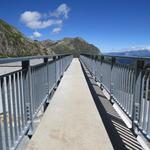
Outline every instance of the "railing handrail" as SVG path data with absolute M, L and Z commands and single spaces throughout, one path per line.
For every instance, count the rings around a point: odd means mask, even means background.
M 114 55 L 100 54 L 94 54 L 84 53 L 80 53 L 80 55 L 92 56 L 90 57 L 94 56 L 93 57 L 99 56 L 100 57 L 106 57 L 113 58 L 111 57 L 123 59 L 127 59 L 140 60 L 150 60 L 150 57 L 146 57 L 132 56 L 128 56 Z
M 15 62 L 23 61 L 27 61 L 35 59 L 41 59 L 46 58 L 50 59 L 50 58 L 62 56 L 61 57 L 72 55 L 73 54 L 68 54 L 70 53 L 66 54 L 58 54 L 46 55 L 32 56 L 18 57 L 14 57 L 4 58 L 0 58 L 0 64 L 8 63 Z

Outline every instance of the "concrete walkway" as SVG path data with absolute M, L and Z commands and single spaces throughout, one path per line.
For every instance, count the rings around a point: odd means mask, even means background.
M 44 115 L 40 124 L 30 142 L 26 150 L 112 150 L 113 148 L 102 121 L 100 117 L 89 89 L 85 78 L 80 64 L 78 59 L 73 59 L 72 63 L 68 69 L 65 73 L 63 78 L 51 102 Z

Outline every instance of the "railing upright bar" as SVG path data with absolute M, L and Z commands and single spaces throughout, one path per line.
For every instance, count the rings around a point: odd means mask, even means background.
M 26 98 L 25 96 L 26 100 L 25 98 L 26 106 L 27 116 L 27 120 L 30 124 L 30 130 L 29 128 L 28 136 L 31 137 L 33 133 L 32 134 L 33 130 L 33 109 L 32 94 L 32 85 L 31 76 L 31 72 L 30 61 L 23 61 L 22 64 L 22 69 L 25 69 L 26 71 L 25 73 L 27 81 L 26 79 L 26 81 L 24 80 L 26 83 L 25 82 L 26 86 L 25 92 Z
M 146 118 L 148 119 L 147 122 L 148 120 L 147 125 L 147 138 L 150 139 L 150 117 Z M 149 110 L 148 111 L 149 116 L 150 114 L 150 101 L 148 101 Z M 149 78 L 149 80 L 150 80 L 150 79 Z
M 8 95 L 7 93 L 8 106 L 8 110 L 9 120 L 10 128 L 9 126 L 10 132 L 11 145 L 13 148 L 14 144 L 14 139 L 13 128 L 12 119 L 13 121 L 12 114 L 13 116 L 12 111 L 12 106 L 11 108 L 12 105 L 11 100 L 11 96 L 10 81 L 10 76 L 7 76 L 6 79 L 6 86 Z
M 114 85 L 113 76 L 113 72 L 114 66 L 116 62 L 116 58 L 114 57 L 113 56 L 111 60 L 111 64 L 110 77 L 110 100 L 113 104 L 114 102 L 113 97 L 115 96 L 113 95 L 114 93 Z
M 45 71 L 46 75 L 46 93 L 47 97 L 45 102 L 44 105 L 44 111 L 45 111 L 49 103 L 48 101 L 49 91 L 50 87 L 49 82 L 49 75 L 48 62 L 48 58 L 46 58 L 48 57 L 44 58 L 44 62 L 46 66 L 46 73 Z
M 23 104 L 24 106 L 23 100 L 24 102 L 23 95 L 23 90 L 22 77 L 22 72 L 19 72 L 19 80 L 20 94 L 20 98 L 21 112 L 21 118 L 22 124 L 21 125 L 22 131 L 24 129 L 25 125 L 24 111 L 24 109 Z
M 21 133 L 21 124 L 20 120 L 21 122 L 20 117 L 20 104 L 19 100 L 20 102 L 19 89 L 19 84 L 18 80 L 19 82 L 18 77 L 18 73 L 15 74 L 15 78 L 16 92 L 16 100 L 17 104 L 16 102 L 17 108 L 16 106 L 17 110 L 17 114 L 18 128 L 18 133 L 19 137 Z
M 3 142 L 2 129 L 2 119 L 0 115 L 0 150 L 3 150 Z
M 49 82 L 49 78 L 47 77 L 49 77 L 48 64 L 48 58 L 44 58 L 44 62 L 46 66 L 46 93 L 48 96 L 49 92 L 49 86 L 50 88 Z
M 144 66 L 144 61 L 137 60 L 136 62 L 135 69 L 134 85 L 134 89 L 133 102 L 133 120 L 132 124 L 133 128 L 135 131 L 135 132 L 139 132 L 137 130 L 137 126 L 139 123 L 140 108 L 141 98 L 142 82 L 143 74 L 142 69 L 145 69 L 143 68 Z
M 103 59 L 104 61 L 104 56 L 100 56 L 101 59 L 100 60 L 101 69 L 100 72 L 100 87 L 102 90 L 103 86 L 102 87 L 103 80 L 102 69 Z
M 4 125 L 5 133 L 4 131 L 5 137 L 5 149 L 8 150 L 9 150 L 9 146 L 8 131 L 8 120 L 7 116 L 6 103 L 5 91 L 4 78 L 1 78 L 1 88 L 2 92 L 1 90 L 2 94 L 2 101 L 3 113 Z
M 147 75 L 146 88 L 146 96 L 145 101 L 146 99 L 145 106 L 146 106 L 144 112 L 144 117 L 145 115 L 144 120 L 143 133 L 146 134 L 147 132 L 148 119 L 149 113 L 148 115 L 149 104 L 148 106 L 149 101 L 148 101 L 149 87 L 149 75 Z
M 58 58 L 55 56 L 54 55 L 53 59 L 55 63 L 55 71 L 54 69 L 55 75 L 55 86 L 56 86 L 57 74 L 57 67 L 56 69 L 57 65 L 56 61 L 58 61 L 56 59 Z
M 126 82 L 126 89 L 127 93 L 126 96 L 126 102 L 127 108 L 126 108 L 128 116 L 129 114 L 129 110 L 130 112 L 129 108 L 130 104 L 129 92 L 130 86 L 130 81 L 129 83 L 130 79 L 129 77 L 130 75 L 130 70 L 126 69 L 127 73 L 127 78 L 128 80 Z
M 13 114 L 14 128 L 14 136 L 15 134 L 14 138 L 15 136 L 15 141 L 19 140 L 18 139 L 18 135 L 17 124 L 17 120 L 16 107 L 16 103 L 15 90 L 14 76 L 12 73 L 11 78 L 12 92 L 12 102 L 13 110 Z

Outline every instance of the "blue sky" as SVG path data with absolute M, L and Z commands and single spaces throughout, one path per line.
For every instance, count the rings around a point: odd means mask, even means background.
M 36 38 L 40 40 L 47 39 L 57 40 L 66 37 L 74 37 L 78 36 L 83 38 L 89 42 L 94 44 L 102 50 L 102 52 L 117 51 L 122 51 L 125 49 L 133 47 L 150 47 L 150 0 L 62 0 L 0 0 L 0 17 L 9 23 L 15 26 L 28 37 Z

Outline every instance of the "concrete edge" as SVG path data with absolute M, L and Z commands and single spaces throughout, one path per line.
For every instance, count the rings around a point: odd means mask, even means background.
M 117 112 L 126 125 L 130 130 L 132 127 L 132 122 L 131 121 L 121 109 L 116 102 L 115 104 L 114 102 L 113 106 L 114 108 Z
M 117 112 L 126 125 L 129 129 L 132 129 L 132 123 L 128 116 L 124 113 L 116 102 L 113 104 L 114 109 L 117 111 Z M 149 146 L 143 137 L 144 136 L 141 136 L 140 134 L 136 136 L 137 140 L 144 149 L 145 150 L 150 150 L 150 147 Z M 110 95 L 105 89 L 101 90 L 103 91 L 103 93 L 107 99 L 108 101 L 110 99 Z M 96 82 L 99 87 L 100 87 L 100 83 L 98 82 Z
M 128 128 L 131 129 L 132 127 L 132 123 L 128 116 L 123 112 L 116 102 L 113 104 L 114 109 L 117 111 L 117 112 Z M 104 95 L 106 96 L 107 100 L 110 100 L 110 94 L 104 89 L 102 90 Z M 96 82 L 99 87 L 100 87 L 100 83 L 98 82 Z
M 141 145 L 144 149 L 145 150 L 150 150 L 150 148 L 146 142 L 141 135 L 138 135 L 137 138 L 137 140 Z

